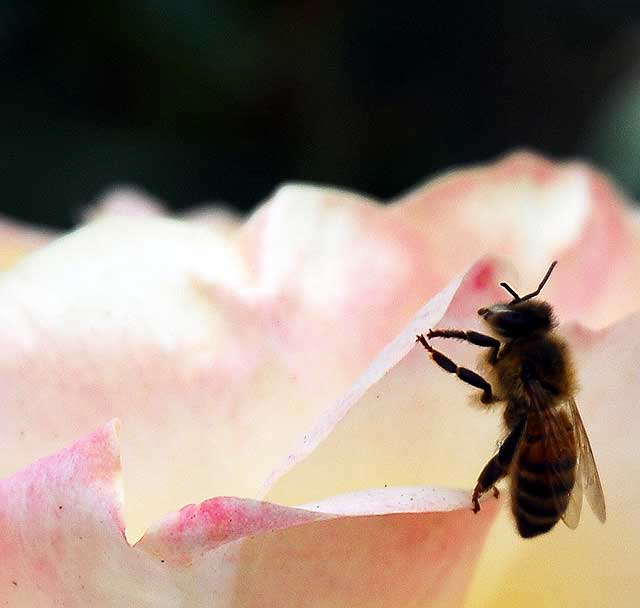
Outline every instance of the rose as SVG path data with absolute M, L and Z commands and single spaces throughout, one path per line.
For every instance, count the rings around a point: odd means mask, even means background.
M 431 490 L 423 484 L 470 488 L 499 436 L 497 412 L 490 416 L 464 405 L 469 390 L 437 368 L 414 343 L 414 334 L 435 326 L 477 327 L 476 308 L 504 297 L 496 282 L 507 279 L 523 291 L 536 285 L 551 258 L 560 262 L 544 293 L 563 320 L 610 327 L 599 332 L 563 325 L 575 350 L 583 388 L 579 401 L 603 478 L 610 520 L 602 527 L 586 514 L 575 533 L 561 528 L 533 542 L 517 538 L 506 508 L 491 531 L 469 597 L 469 605 L 578 605 L 629 604 L 638 593 L 633 573 L 637 533 L 631 508 L 637 495 L 637 447 L 627 431 L 635 422 L 637 317 L 631 315 L 638 300 L 636 219 L 604 179 L 580 164 L 558 165 L 521 153 L 492 166 L 447 175 L 383 208 L 349 193 L 308 187 L 284 187 L 241 227 L 230 217 L 198 215 L 182 221 L 157 217 L 145 204 L 104 209 L 91 224 L 31 254 L 2 277 L 2 355 L 4 480 L 0 488 L 1 597 L 18 605 L 172 606 L 177 605 L 459 605 L 498 503 L 490 498 L 476 517 L 470 512 L 468 491 Z M 509 257 L 511 268 L 487 258 L 468 271 L 462 284 L 450 279 L 486 254 Z M 460 363 L 474 363 L 470 348 L 442 345 Z M 266 500 L 206 499 L 219 494 Z M 131 548 L 123 537 L 125 521 L 129 540 L 143 540 Z M 118 437 L 110 417 L 121 419 Z M 27 466 L 53 450 L 58 454 Z M 122 508 L 121 476 L 127 498 Z

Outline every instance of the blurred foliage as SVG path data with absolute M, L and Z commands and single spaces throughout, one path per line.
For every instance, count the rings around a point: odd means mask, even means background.
M 284 180 L 307 180 L 349 187 L 381 197 L 390 197 L 448 166 L 489 159 L 513 147 L 527 146 L 558 156 L 586 155 L 603 162 L 637 194 L 640 190 L 637 174 L 638 89 L 631 81 L 625 90 L 637 101 L 627 103 L 611 93 L 637 66 L 634 23 L 640 15 L 640 4 L 628 1 L 497 3 L 338 3 L 175 0 L 117 0 L 94 3 L 8 0 L 0 5 L 0 112 L 3 203 L 0 212 L 40 223 L 70 226 L 79 210 L 112 184 L 134 182 L 178 208 L 208 200 L 223 200 L 242 209 L 251 207 Z M 612 115 L 627 115 L 627 153 L 620 152 L 622 127 L 611 133 Z

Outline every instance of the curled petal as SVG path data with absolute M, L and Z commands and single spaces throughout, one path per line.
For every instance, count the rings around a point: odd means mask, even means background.
M 158 217 L 110 217 L 92 222 L 37 252 L 0 278 L 0 380 L 5 424 L 0 427 L 0 442 L 6 448 L 0 474 L 6 475 L 77 438 L 113 416 L 123 420 L 122 440 L 127 494 L 127 534 L 134 539 L 162 514 L 217 494 L 256 497 L 265 479 L 297 438 L 303 435 L 320 412 L 343 392 L 427 296 L 434 284 L 418 240 L 400 221 L 382 216 L 375 205 L 352 195 L 317 188 L 283 188 L 236 233 L 218 231 L 207 225 Z M 64 403 L 64 415 L 51 406 Z
M 157 523 L 134 548 L 124 538 L 118 447 L 114 423 L 110 423 L 69 447 L 0 482 L 0 542 L 3 564 L 0 580 L 0 601 L 18 606 L 59 605 L 74 607 L 93 605 L 104 607 L 212 606 L 216 608 L 242 606 L 422 606 L 459 606 L 488 528 L 496 512 L 495 500 L 485 504 L 482 514 L 474 516 L 467 507 L 465 494 L 424 488 L 389 488 L 335 498 L 303 508 L 291 508 L 244 499 L 220 498 L 187 507 Z
M 98 599 L 101 595 L 95 576 L 108 580 L 120 567 L 116 560 L 127 547 L 121 513 L 120 467 L 116 436 L 115 423 L 110 423 L 60 453 L 47 458 L 0 482 L 0 551 L 3 555 L 0 576 L 0 598 L 9 605 L 23 606 L 56 605 L 81 606 L 83 599 Z M 111 587 L 116 584 L 117 578 L 112 578 Z

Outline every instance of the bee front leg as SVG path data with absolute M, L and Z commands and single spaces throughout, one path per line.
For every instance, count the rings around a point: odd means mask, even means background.
M 481 402 L 488 405 L 497 400 L 493 394 L 491 385 L 481 376 L 475 372 L 465 367 L 458 367 L 457 364 L 443 354 L 432 347 L 423 335 L 418 335 L 416 339 L 430 354 L 433 361 L 446 371 L 455 375 L 463 381 L 483 391 Z
M 526 425 L 526 417 L 513 429 L 501 446 L 498 452 L 484 467 L 478 479 L 472 495 L 472 509 L 475 514 L 480 511 L 479 499 L 481 495 L 491 488 L 495 497 L 498 498 L 499 492 L 495 486 L 498 481 L 507 475 L 521 439 Z
M 489 362 L 493 364 L 497 363 L 499 350 L 501 345 L 500 341 L 492 337 L 482 333 L 470 330 L 467 331 L 454 329 L 440 329 L 434 330 L 430 329 L 427 334 L 427 339 L 436 338 L 451 338 L 466 341 L 474 345 L 491 349 L 489 356 Z

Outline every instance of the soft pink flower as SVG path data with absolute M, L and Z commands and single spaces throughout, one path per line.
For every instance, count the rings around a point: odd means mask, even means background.
M 55 233 L 51 230 L 34 228 L 15 222 L 0 217 L 0 271 L 4 270 L 11 267 L 20 259 L 32 251 L 39 248 L 47 243 L 54 238 Z
M 307 186 L 285 186 L 243 224 L 226 214 L 201 212 L 181 220 L 164 218 L 159 207 L 125 193 L 94 210 L 94 221 L 32 253 L 0 277 L 0 381 L 3 409 L 0 497 L 0 599 L 17 606 L 460 606 L 473 574 L 468 606 L 631 606 L 640 591 L 635 575 L 640 534 L 632 508 L 638 501 L 637 371 L 640 337 L 638 257 L 640 252 L 637 217 L 605 179 L 581 164 L 557 165 L 529 154 L 515 154 L 494 165 L 448 174 L 384 207 L 351 193 Z M 610 515 L 604 527 L 586 512 L 576 532 L 560 526 L 534 542 L 519 539 L 505 507 L 490 530 L 501 501 L 487 500 L 478 516 L 470 512 L 469 490 L 500 436 L 498 416 L 467 407 L 469 389 L 441 371 L 414 344 L 415 334 L 434 326 L 478 327 L 476 308 L 505 298 L 497 282 L 506 279 L 522 291 L 535 286 L 552 258 L 560 262 L 543 295 L 554 304 L 576 353 L 582 387 L 579 402 L 603 479 Z M 460 344 L 442 344 L 458 362 L 473 365 L 476 353 Z

